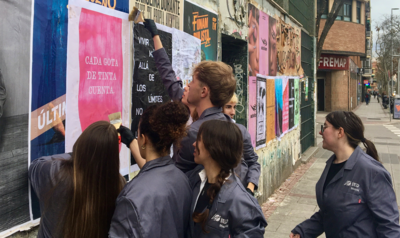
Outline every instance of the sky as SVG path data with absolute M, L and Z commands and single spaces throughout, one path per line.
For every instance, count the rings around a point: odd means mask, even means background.
M 376 37 L 377 37 L 375 28 L 378 22 L 382 21 L 384 16 L 386 15 L 390 17 L 391 12 L 391 8 L 398 8 L 400 9 L 400 0 L 371 0 L 371 18 L 372 24 L 371 29 L 373 32 L 373 39 L 374 45 L 373 49 L 375 52 L 375 45 Z M 400 16 L 400 10 L 393 10 L 393 15 L 397 15 Z

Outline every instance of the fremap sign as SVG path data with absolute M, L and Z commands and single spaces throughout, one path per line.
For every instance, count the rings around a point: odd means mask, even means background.
M 349 57 L 347 56 L 335 55 L 321 54 L 318 66 L 318 69 L 322 69 L 339 70 L 348 70 L 349 68 Z

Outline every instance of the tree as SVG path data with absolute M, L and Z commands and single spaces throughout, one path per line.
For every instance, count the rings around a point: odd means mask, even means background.
M 319 60 L 325 40 L 329 31 L 330 30 L 342 8 L 343 8 L 344 0 L 334 0 L 332 7 L 327 16 L 325 24 L 321 34 L 318 38 L 317 49 L 317 60 Z M 317 37 L 318 36 L 320 27 L 321 18 L 323 14 L 329 6 L 328 0 L 319 0 L 317 6 L 316 32 Z
M 393 28 L 392 28 L 390 15 L 386 15 L 381 22 L 376 23 L 376 29 L 377 35 L 375 45 L 376 67 L 376 72 L 375 77 L 376 81 L 382 85 L 383 91 L 389 93 L 388 83 L 389 79 L 388 71 L 391 70 L 392 56 L 391 58 L 392 40 L 393 36 L 393 55 L 400 55 L 400 17 L 396 16 L 393 16 Z M 398 67 L 399 57 L 393 57 L 393 75 L 398 74 Z

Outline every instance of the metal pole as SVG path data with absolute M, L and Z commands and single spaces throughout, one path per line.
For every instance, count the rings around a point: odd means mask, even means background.
M 400 58 L 398 58 L 398 66 L 397 81 L 397 94 L 400 95 L 400 81 L 399 83 L 400 77 L 399 78 L 400 74 Z

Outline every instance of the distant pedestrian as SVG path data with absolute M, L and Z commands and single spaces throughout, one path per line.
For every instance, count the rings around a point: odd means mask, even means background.
M 154 105 L 146 109 L 141 117 L 138 128 L 138 140 L 134 139 L 132 131 L 128 128 L 122 127 L 118 130 L 121 135 L 122 142 L 128 146 L 141 169 L 138 175 L 126 185 L 117 198 L 115 211 L 111 223 L 109 234 L 109 238 L 126 238 L 130 237 L 153 238 L 165 238 L 169 237 L 180 238 L 186 237 L 188 230 L 191 211 L 192 191 L 187 176 L 176 167 L 169 154 L 171 145 L 181 139 L 186 133 L 186 123 L 189 117 L 189 110 L 182 102 L 169 102 L 161 105 Z M 144 159 L 143 163 L 138 162 Z
M 125 180 L 119 173 L 120 168 L 118 134 L 114 126 L 105 121 L 98 121 L 86 128 L 74 144 L 72 153 L 41 157 L 33 161 L 29 168 L 28 176 L 33 189 L 39 199 L 41 211 L 41 220 L 37 237 L 68 237 L 75 238 L 84 237 L 94 238 L 107 236 L 112 216 L 114 212 L 116 198 L 125 184 Z
M 370 101 L 371 96 L 369 91 L 368 90 L 365 94 L 365 97 L 366 105 L 368 105 Z
M 377 93 L 375 90 L 373 91 L 374 99 L 376 99 Z
M 189 177 L 193 191 L 193 196 L 191 210 L 193 214 L 190 224 L 191 238 L 243 237 L 260 238 L 264 237 L 265 228 L 267 224 L 260 206 L 255 198 L 251 195 L 248 192 L 234 172 L 234 168 L 240 163 L 243 149 L 243 140 L 242 133 L 236 124 L 227 121 L 215 120 L 209 120 L 202 123 L 197 134 L 197 140 L 193 143 L 194 149 L 194 160 L 196 164 L 199 164 L 195 169 L 187 173 Z
M 381 237 L 396 238 L 400 237 L 399 212 L 390 174 L 379 161 L 378 153 L 373 143 L 364 137 L 364 127 L 360 118 L 352 112 L 336 111 L 326 115 L 326 120 L 320 134 L 323 138 L 323 148 L 335 152 L 327 162 L 326 166 L 316 186 L 316 194 L 319 210 L 309 219 L 296 226 L 289 237 L 298 238 L 319 237 L 324 231 L 327 238 L 348 237 L 370 237 L 374 238 Z M 366 152 L 358 146 L 359 142 L 365 146 Z

